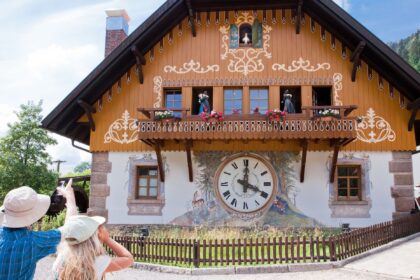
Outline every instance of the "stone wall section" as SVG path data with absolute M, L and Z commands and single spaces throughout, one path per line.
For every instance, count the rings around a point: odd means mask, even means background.
M 108 211 L 106 205 L 106 199 L 110 194 L 110 187 L 107 182 L 108 173 L 110 173 L 112 169 L 112 164 L 109 160 L 108 152 L 101 152 L 92 154 L 91 178 L 91 182 L 89 202 L 88 216 L 102 216 L 108 219 Z
M 395 203 L 395 211 L 393 214 L 393 219 L 409 215 L 411 210 L 415 207 L 414 196 L 413 177 L 412 170 L 413 170 L 411 152 L 393 152 L 392 155 L 393 159 L 389 163 L 389 172 L 394 175 L 394 184 L 391 188 L 391 195 L 394 199 Z

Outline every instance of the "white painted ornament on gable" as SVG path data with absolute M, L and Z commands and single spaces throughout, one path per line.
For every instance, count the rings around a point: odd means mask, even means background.
M 280 64 L 276 63 L 272 65 L 272 69 L 275 71 L 283 71 L 291 73 L 291 72 L 295 72 L 300 70 L 308 72 L 316 72 L 322 70 L 328 70 L 331 68 L 330 64 L 326 62 L 322 63 L 318 63 L 315 67 L 313 64 L 312 66 L 310 61 L 309 60 L 305 60 L 301 57 L 297 60 L 293 60 L 291 64 L 292 65 L 287 66 L 284 64 Z
M 385 141 L 394 142 L 396 139 L 396 134 L 389 123 L 383 118 L 377 115 L 373 109 L 369 108 L 366 115 L 361 117 L 362 121 L 358 124 L 356 129 L 357 133 L 357 139 L 363 142 L 368 143 L 377 143 Z
M 121 144 L 129 144 L 134 142 L 138 140 L 138 130 L 137 119 L 131 118 L 129 113 L 126 109 L 121 117 L 113 122 L 110 126 L 107 132 L 104 137 L 104 143 L 109 143 L 113 142 Z
M 155 98 L 155 102 L 153 106 L 155 108 L 159 108 L 161 107 L 162 99 L 162 84 L 163 80 L 161 76 L 155 76 L 153 79 L 154 86 L 153 87 L 153 91 L 156 96 Z
M 219 72 L 220 70 L 220 66 L 216 64 L 212 65 L 207 65 L 206 67 L 202 67 L 200 63 L 201 62 L 195 62 L 194 60 L 190 60 L 190 61 L 183 64 L 183 66 L 178 69 L 177 66 L 166 65 L 164 68 L 164 72 L 167 73 L 173 72 L 174 73 L 181 74 L 185 74 L 190 72 L 194 72 L 200 74 L 204 74 L 210 72 Z
M 260 27 L 261 29 L 261 41 L 255 41 L 252 43 L 248 33 L 244 33 L 244 38 L 235 38 L 238 42 L 232 42 L 231 28 L 235 28 L 237 33 L 239 27 L 243 24 L 247 24 L 252 25 L 256 23 L 260 24 L 254 16 L 248 12 L 243 12 L 237 18 L 235 24 L 222 26 L 219 30 L 222 34 L 222 45 L 221 60 L 229 60 L 228 71 L 231 72 L 241 73 L 246 77 L 249 73 L 260 72 L 264 70 L 263 58 L 271 59 L 273 55 L 269 52 L 270 44 L 269 45 L 270 37 L 270 33 L 272 29 L 269 25 L 262 23 Z M 242 44 L 246 45 L 250 47 L 239 47 L 239 41 L 240 39 Z M 258 38 L 254 38 L 251 40 L 258 40 Z M 254 47 L 253 45 L 257 46 L 259 47 Z

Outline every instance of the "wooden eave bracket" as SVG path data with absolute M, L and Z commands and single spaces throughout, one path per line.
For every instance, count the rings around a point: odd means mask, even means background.
M 165 181 L 165 175 L 163 163 L 161 152 L 161 148 L 162 144 L 161 141 L 156 141 L 155 146 L 155 150 L 157 158 L 158 167 L 159 171 L 160 181 L 163 182 Z
M 340 144 L 339 141 L 338 141 L 333 144 L 334 148 L 333 154 L 330 171 L 330 183 L 334 183 L 335 176 L 335 172 L 337 165 L 338 153 L 340 148 Z
M 301 24 L 302 12 L 303 0 L 297 0 L 297 5 L 296 12 L 297 10 L 295 24 L 296 30 L 296 34 L 300 34 Z
M 194 37 L 196 37 L 196 28 L 194 18 L 194 10 L 192 5 L 192 1 L 190 0 L 185 0 L 186 5 L 188 10 L 188 14 L 189 20 L 191 24 L 191 29 L 193 38 Z
M 137 72 L 139 83 L 142 84 L 144 83 L 144 79 L 143 66 L 146 65 L 146 61 L 145 57 L 141 53 L 136 45 L 134 45 L 131 47 L 131 51 L 134 55 L 136 59 Z
M 353 62 L 353 65 L 351 74 L 351 78 L 352 82 L 355 82 L 356 78 L 357 68 L 360 64 L 361 60 L 360 56 L 366 46 L 366 42 L 364 41 L 360 41 L 355 50 L 354 50 L 350 59 L 351 62 Z
M 413 129 L 414 123 L 416 119 L 417 113 L 420 107 L 420 98 L 408 104 L 407 107 L 408 110 L 411 110 L 411 115 L 408 124 L 408 131 L 412 131 Z
M 85 112 L 88 118 L 90 128 L 93 132 L 96 129 L 95 124 L 93 118 L 93 114 L 96 113 L 96 109 L 91 105 L 84 101 L 80 99 L 78 101 L 77 99 L 77 104 L 79 104 Z
M 189 181 L 192 182 L 193 182 L 193 174 L 192 159 L 191 152 L 192 144 L 193 146 L 192 140 L 187 140 L 185 144 L 186 151 L 187 157 L 188 169 L 189 177 Z
M 301 164 L 300 177 L 300 182 L 302 183 L 304 182 L 305 172 L 306 162 L 308 146 L 308 139 L 307 141 L 306 139 L 301 142 L 302 152 Z

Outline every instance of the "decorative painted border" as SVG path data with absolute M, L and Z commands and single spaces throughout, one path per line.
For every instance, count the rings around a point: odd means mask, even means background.
M 163 80 L 161 76 L 156 76 L 153 78 L 154 88 L 153 86 L 153 91 L 156 96 L 155 98 L 155 102 L 153 106 L 155 108 L 159 108 L 161 107 L 162 99 L 162 86 Z
M 331 66 L 330 64 L 326 62 L 322 63 L 319 63 L 315 66 L 311 65 L 311 63 L 309 60 L 305 60 L 301 57 L 297 60 L 293 60 L 291 64 L 292 65 L 287 66 L 287 68 L 285 64 L 277 64 L 279 63 L 272 64 L 272 70 L 277 71 L 281 71 L 290 72 L 288 73 L 296 72 L 300 70 L 308 72 L 316 72 L 322 70 L 328 70 L 332 67 Z
M 210 72 L 219 72 L 220 70 L 220 66 L 216 64 L 212 65 L 208 65 L 205 67 L 201 67 L 201 66 L 200 62 L 196 62 L 192 59 L 188 62 L 184 63 L 182 67 L 178 69 L 177 70 L 177 66 L 166 65 L 163 69 L 165 73 L 169 73 L 172 72 L 178 74 L 185 74 L 190 72 L 194 72 L 200 74 L 204 74 Z
M 343 104 L 343 103 L 340 99 L 341 92 L 343 88 L 342 79 L 343 81 L 343 75 L 340 73 L 334 73 L 333 78 L 333 82 L 334 98 L 334 102 L 335 106 L 342 106 Z

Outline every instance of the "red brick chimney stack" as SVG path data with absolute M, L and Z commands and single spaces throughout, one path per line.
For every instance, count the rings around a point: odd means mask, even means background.
M 107 10 L 105 11 L 107 15 L 106 22 L 106 31 L 105 52 L 105 58 L 128 36 L 128 23 L 130 19 L 127 13 L 124 9 L 114 9 L 112 10 Z

